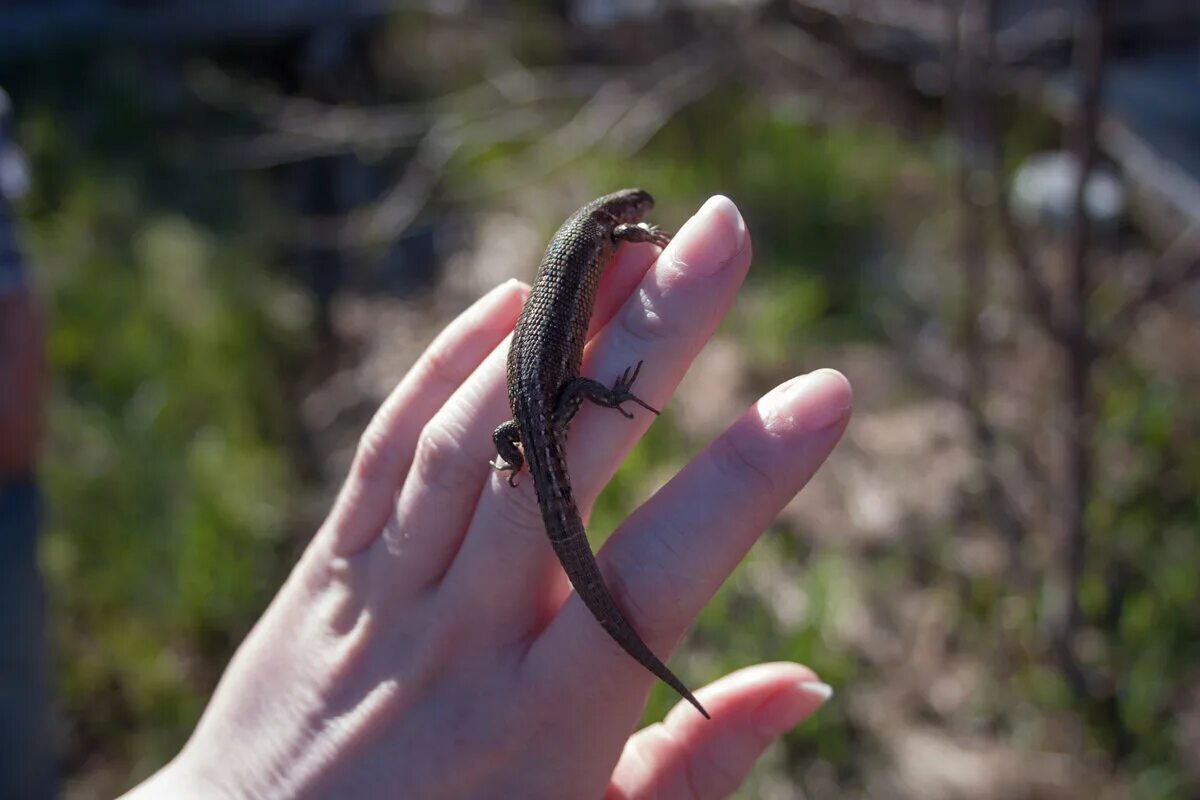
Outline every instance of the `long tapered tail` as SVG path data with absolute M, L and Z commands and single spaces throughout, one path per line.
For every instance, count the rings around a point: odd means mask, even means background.
M 615 641 L 632 657 L 691 704 L 706 718 L 712 718 L 683 683 L 649 648 L 629 623 L 613 599 L 604 581 L 587 538 L 585 529 L 574 501 L 561 444 L 554 436 L 550 442 L 525 442 L 525 451 L 530 458 L 530 468 L 547 532 L 559 561 L 577 593 L 595 618 Z M 543 454 L 550 455 L 550 464 L 539 463 Z

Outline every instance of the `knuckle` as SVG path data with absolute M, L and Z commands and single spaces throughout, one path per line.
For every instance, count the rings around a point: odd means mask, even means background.
M 719 438 L 711 447 L 710 454 L 720 480 L 724 483 L 746 492 L 751 496 L 772 495 L 777 486 L 777 480 L 767 459 L 743 436 L 728 434 Z
M 422 355 L 421 360 L 422 383 L 426 384 L 431 390 L 439 390 L 452 391 L 460 385 L 464 377 L 461 370 L 452 355 L 449 347 L 440 340 L 435 340 Z
M 352 465 L 352 476 L 361 484 L 372 485 L 393 479 L 401 458 L 396 448 L 388 446 L 387 436 L 379 432 L 374 425 L 370 425 L 359 440 Z
M 523 530 L 532 529 L 540 532 L 544 528 L 540 509 L 532 489 L 526 486 L 529 477 L 527 473 L 522 473 L 521 484 L 517 487 L 503 486 L 499 502 L 495 506 L 497 521 L 502 528 L 510 530 Z
M 741 784 L 744 775 L 726 762 L 727 756 L 719 754 L 714 758 L 701 758 L 694 755 L 687 757 L 684 775 L 688 797 L 694 800 L 707 800 L 726 797 L 736 791 Z
M 659 643 L 673 640 L 678 633 L 680 614 L 676 601 L 686 589 L 679 570 L 671 569 L 668 561 L 675 560 L 669 553 L 662 553 L 660 558 L 646 557 L 634 560 L 609 560 L 610 569 L 605 571 L 605 581 L 615 602 L 638 632 L 647 640 Z
M 637 294 L 637 302 L 628 303 L 618 318 L 620 329 L 627 337 L 636 342 L 644 344 L 654 344 L 676 337 L 682 328 L 681 321 L 676 314 L 664 313 L 662 299 L 653 297 L 643 290 Z
M 457 431 L 435 420 L 425 427 L 418 438 L 414 458 L 414 476 L 435 490 L 451 491 L 460 490 L 479 480 L 481 467 L 463 445 Z
M 678 755 L 679 770 L 676 779 L 669 783 L 680 797 L 690 800 L 708 800 L 730 796 L 739 788 L 745 776 L 730 763 L 730 756 L 725 753 L 707 751 L 702 755 L 689 746 L 683 735 L 670 722 L 660 723 L 657 733 L 666 749 Z

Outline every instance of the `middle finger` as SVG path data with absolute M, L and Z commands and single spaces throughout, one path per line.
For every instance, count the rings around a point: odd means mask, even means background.
M 645 361 L 634 392 L 651 405 L 661 407 L 727 311 L 750 263 L 750 246 L 744 223 L 732 201 L 715 196 L 685 225 L 625 303 L 587 348 L 582 374 L 607 384 L 628 366 Z M 484 489 L 461 551 L 442 584 L 444 589 L 474 599 L 477 623 L 506 637 L 519 637 L 543 623 L 563 599 L 567 586 L 549 545 L 528 475 L 524 475 L 521 488 L 514 490 L 499 476 Z M 574 493 L 584 515 L 630 449 L 639 440 L 654 417 L 639 409 L 631 421 L 610 409 L 584 407 L 572 424 L 566 456 Z

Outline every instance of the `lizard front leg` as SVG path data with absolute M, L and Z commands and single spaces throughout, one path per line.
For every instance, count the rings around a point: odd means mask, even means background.
M 498 471 L 509 473 L 507 480 L 510 486 L 517 487 L 517 476 L 524 463 L 523 453 L 520 448 L 521 440 L 521 432 L 516 420 L 510 420 L 497 427 L 493 433 L 493 440 L 497 449 L 498 457 L 503 463 L 496 460 L 491 461 L 490 465 Z
M 618 242 L 649 242 L 664 248 L 671 241 L 672 235 L 663 231 L 656 226 L 644 223 L 631 224 L 627 223 L 618 225 L 614 229 L 612 235 L 614 240 Z
M 626 369 L 610 388 L 592 379 L 579 377 L 564 386 L 559 396 L 554 416 L 554 423 L 557 431 L 564 432 L 585 398 L 600 406 L 614 408 L 627 418 L 633 419 L 633 414 L 621 407 L 624 402 L 633 402 L 657 415 L 660 412 L 633 394 L 631 388 L 639 373 L 643 362 L 639 361 L 637 365 Z

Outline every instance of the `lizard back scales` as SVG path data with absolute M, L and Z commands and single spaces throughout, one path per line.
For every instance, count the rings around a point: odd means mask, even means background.
M 564 449 L 567 427 L 585 399 L 632 417 L 621 405 L 630 401 L 658 414 L 630 390 L 641 366 L 627 370 L 610 388 L 579 373 L 596 291 L 601 275 L 623 240 L 667 244 L 670 236 L 641 221 L 654 204 L 651 196 L 641 189 L 626 189 L 594 200 L 570 216 L 551 239 L 514 332 L 507 361 L 508 392 L 513 419 L 497 428 L 493 436 L 501 461 L 493 462 L 497 469 L 508 472 L 512 486 L 521 467 L 527 463 L 549 540 L 573 587 L 595 619 L 627 653 L 692 704 L 706 719 L 710 716 L 691 692 L 645 644 L 612 598 L 595 560 L 573 495 Z

